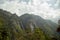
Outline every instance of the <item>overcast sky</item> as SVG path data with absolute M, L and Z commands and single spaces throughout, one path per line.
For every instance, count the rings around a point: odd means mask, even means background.
M 0 9 L 3 9 L 9 11 L 13 13 L 15 13 L 20 16 L 21 15 L 25 13 L 33 14 L 38 15 L 44 18 L 45 19 L 58 20 L 58 19 L 60 16 L 60 0 L 0 0 Z

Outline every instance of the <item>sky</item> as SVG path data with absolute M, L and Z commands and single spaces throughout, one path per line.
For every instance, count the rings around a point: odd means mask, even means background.
M 12 13 L 16 13 L 19 17 L 20 16 L 26 13 L 33 14 L 40 16 L 45 19 L 49 19 L 53 21 L 57 21 L 60 17 L 60 0 L 0 0 L 0 9 L 3 9 L 8 11 Z

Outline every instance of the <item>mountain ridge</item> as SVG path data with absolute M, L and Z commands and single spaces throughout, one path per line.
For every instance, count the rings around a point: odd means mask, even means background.
M 20 36 L 23 35 L 23 36 L 26 35 L 26 33 L 28 33 L 29 32 L 30 33 L 31 32 L 32 33 L 35 30 L 35 31 L 38 30 L 39 32 L 41 31 L 41 32 L 43 32 L 42 34 L 44 35 L 46 35 L 50 37 L 54 35 L 56 37 L 57 34 L 56 33 L 57 24 L 56 23 L 54 23 L 51 21 L 43 19 L 42 17 L 36 15 L 33 15 L 33 14 L 24 14 L 24 15 L 22 15 L 19 17 L 19 16 L 17 16 L 16 14 L 12 14 L 10 12 L 8 12 L 1 9 L 0 9 L 0 25 L 1 27 L 0 28 L 4 28 L 4 27 L 8 29 L 8 34 L 9 34 L 9 36 L 10 37 L 9 40 L 18 40 L 19 37 L 18 35 L 20 35 Z M 6 25 L 6 26 L 3 26 L 3 25 Z M 3 29 L 0 29 L 4 31 Z M 45 36 L 44 36 L 44 39 L 45 39 Z M 3 21 L 1 22 L 1 21 Z M 29 30 L 27 31 L 27 30 Z M 40 28 L 40 29 L 39 28 Z M 36 29 L 36 30 L 35 30 Z M 41 30 L 40 29 L 41 29 Z M 7 31 L 7 30 L 6 30 Z M 40 30 L 40 31 L 39 31 Z M 34 35 L 35 36 L 35 35 Z M 17 37 L 18 37 L 18 38 Z M 24 37 L 23 37 L 24 38 Z M 30 37 L 29 38 L 30 38 Z

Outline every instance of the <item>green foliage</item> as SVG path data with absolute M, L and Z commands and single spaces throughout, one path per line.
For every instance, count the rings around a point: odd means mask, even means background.
M 35 28 L 33 32 L 28 32 L 22 35 L 19 39 L 22 40 L 46 40 L 46 37 L 42 30 L 38 28 Z M 26 31 L 28 31 L 27 29 Z
M 11 40 L 9 38 L 9 34 L 8 30 L 7 30 L 4 28 L 0 28 L 0 40 L 9 40 L 7 39 Z
M 26 16 L 23 15 L 22 17 L 19 17 L 15 15 L 10 14 L 10 13 L 2 10 L 0 10 L 0 40 L 55 40 L 56 39 L 56 37 L 50 37 L 50 34 L 55 33 L 53 32 L 52 27 L 53 27 L 53 30 L 55 26 L 54 27 L 52 26 L 52 24 L 50 23 L 49 22 L 47 23 L 41 18 L 39 16 L 36 16 L 36 15 L 29 15 L 28 13 Z M 37 26 L 37 28 L 33 28 L 35 30 L 31 31 L 30 23 L 32 23 L 33 27 Z M 22 26 L 24 26 L 24 28 L 26 28 L 26 30 L 22 28 L 21 28 L 21 23 L 20 23 L 22 21 Z M 40 25 L 42 25 L 42 28 L 44 31 L 41 30 L 40 28 L 38 28 L 38 26 L 40 27 Z M 52 26 L 50 29 L 49 25 Z M 48 34 L 44 33 L 44 32 L 47 32 Z M 29 23 L 29 22 L 31 22 Z M 55 25 L 55 24 L 53 23 Z M 47 29 L 45 30 L 45 29 Z M 30 20 L 30 21 L 29 20 Z M 49 23 L 49 24 L 48 23 Z
M 35 28 L 34 33 L 34 39 L 37 40 L 46 40 L 45 36 L 43 32 L 40 28 Z

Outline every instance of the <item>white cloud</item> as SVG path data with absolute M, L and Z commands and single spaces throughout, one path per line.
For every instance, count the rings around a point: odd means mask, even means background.
M 46 19 L 54 19 L 59 16 L 60 16 L 60 9 L 52 9 L 54 8 L 50 7 L 51 5 L 46 2 L 50 0 L 33 0 L 33 3 L 31 3 L 31 0 L 27 5 L 26 2 L 19 2 L 21 3 L 17 2 L 20 0 L 16 0 L 11 2 L 6 1 L 5 3 L 0 5 L 0 8 L 7 10 L 13 13 L 16 13 L 17 15 L 21 15 L 25 13 L 29 13 L 32 14 L 30 13 L 41 16 Z M 58 2 L 54 5 L 57 6 L 58 4 L 57 5 Z M 44 3 L 41 3 L 42 2 Z

